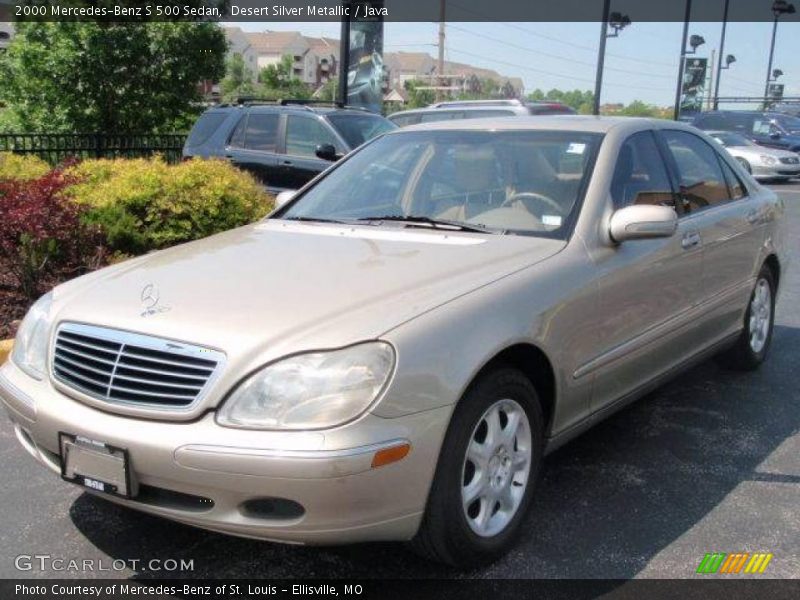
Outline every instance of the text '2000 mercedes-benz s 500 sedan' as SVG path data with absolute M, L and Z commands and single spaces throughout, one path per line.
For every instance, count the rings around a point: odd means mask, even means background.
M 691 363 L 716 355 L 731 368 L 756 369 L 770 347 L 776 293 L 785 267 L 781 200 L 761 186 L 714 141 L 689 126 L 671 122 L 569 116 L 449 122 L 392 132 L 370 142 L 318 177 L 260 223 L 131 260 L 61 285 L 35 303 L 20 328 L 12 358 L 0 371 L 0 392 L 22 446 L 57 475 L 126 506 L 219 532 L 285 542 L 332 544 L 374 540 L 405 540 L 430 557 L 459 566 L 486 562 L 509 548 L 531 501 L 543 455 Z

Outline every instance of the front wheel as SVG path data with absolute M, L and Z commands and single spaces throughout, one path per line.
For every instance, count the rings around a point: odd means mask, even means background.
M 771 342 L 774 322 L 775 294 L 776 288 L 773 274 L 770 268 L 764 265 L 757 276 L 756 283 L 750 298 L 744 321 L 744 328 L 740 336 L 732 347 L 719 357 L 724 366 L 737 370 L 753 370 L 759 367 L 766 357 Z
M 528 379 L 516 369 L 502 368 L 490 372 L 476 381 L 457 406 L 445 438 L 423 521 L 411 546 L 428 558 L 460 567 L 465 567 L 488 563 L 497 558 L 511 547 L 530 502 L 541 463 L 543 443 L 543 417 L 536 391 Z

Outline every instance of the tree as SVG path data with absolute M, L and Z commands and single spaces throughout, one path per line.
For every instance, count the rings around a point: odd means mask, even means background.
M 310 96 L 310 92 L 309 87 L 293 74 L 293 58 L 289 55 L 284 55 L 278 63 L 269 65 L 260 71 L 258 77 L 259 83 L 262 84 L 262 95 L 269 97 L 281 98 L 306 99 Z
M 0 54 L 0 101 L 5 101 L 14 118 L 25 131 L 143 133 L 188 129 L 195 115 L 202 111 L 199 83 L 205 80 L 219 81 L 224 74 L 224 57 L 227 47 L 224 34 L 217 24 L 208 22 L 159 22 L 123 23 L 87 22 L 21 22 L 16 24 L 16 34 L 5 53 Z
M 223 98 L 227 100 L 237 96 L 256 95 L 257 91 L 252 71 L 246 67 L 243 57 L 239 54 L 234 54 L 226 63 L 225 67 L 226 71 L 225 77 L 220 83 Z

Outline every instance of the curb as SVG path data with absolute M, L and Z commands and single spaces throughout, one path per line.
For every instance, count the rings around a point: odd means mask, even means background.
M 9 339 L 7 340 L 0 340 L 0 364 L 4 363 L 8 357 L 11 352 L 13 345 L 14 339 Z

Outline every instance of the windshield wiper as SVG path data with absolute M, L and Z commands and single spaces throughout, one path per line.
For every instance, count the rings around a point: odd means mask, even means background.
M 342 224 L 351 225 L 356 221 L 350 220 L 345 220 L 325 218 L 321 217 L 301 216 L 291 216 L 287 217 L 283 217 L 283 220 L 305 222 L 316 222 L 323 223 Z
M 436 229 L 442 229 L 471 232 L 491 234 L 504 234 L 505 230 L 491 229 L 486 226 L 478 224 L 470 224 L 462 222 L 443 219 L 436 219 L 426 216 L 404 215 L 387 215 L 378 217 L 367 217 L 359 218 L 358 221 L 369 221 L 373 222 L 390 221 L 394 222 L 405 223 L 409 226 L 421 226 Z

